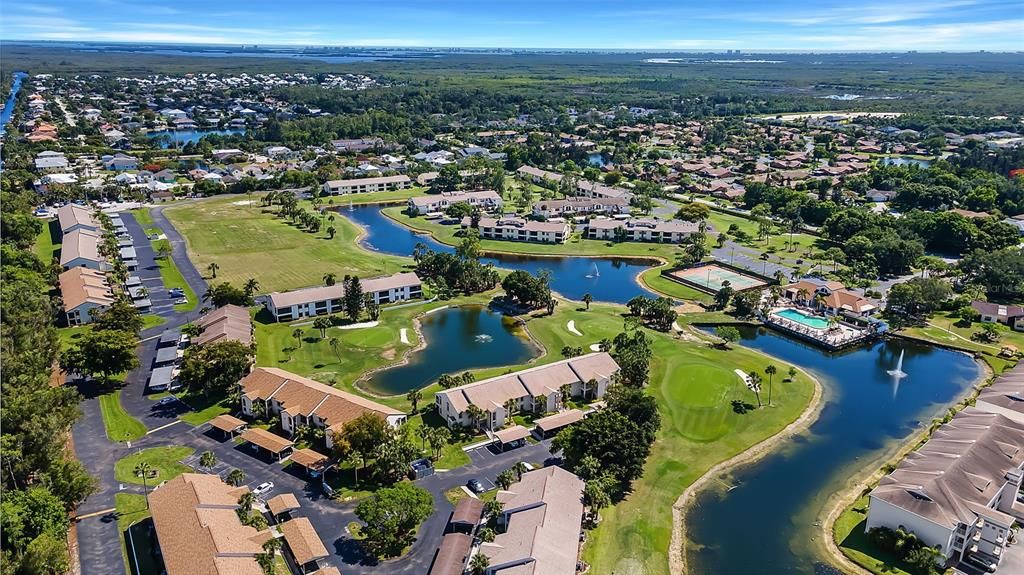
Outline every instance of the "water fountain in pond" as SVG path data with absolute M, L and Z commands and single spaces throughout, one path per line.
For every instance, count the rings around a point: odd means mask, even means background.
M 595 279 L 600 277 L 600 272 L 598 267 L 596 263 L 594 263 L 593 268 L 593 270 L 591 274 L 587 274 L 585 277 L 589 279 Z
M 895 369 L 886 371 L 888 375 L 892 376 L 893 380 L 893 397 L 895 398 L 899 388 L 899 383 L 901 379 L 907 377 L 908 374 L 902 370 L 904 356 L 905 350 L 902 349 Z
M 475 342 L 480 343 L 490 343 L 493 339 L 492 335 L 484 334 L 479 334 L 474 337 Z

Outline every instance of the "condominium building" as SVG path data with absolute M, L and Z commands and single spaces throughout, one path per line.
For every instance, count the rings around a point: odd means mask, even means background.
M 586 237 L 590 239 L 607 240 L 614 240 L 619 233 L 627 241 L 670 243 L 681 243 L 694 234 L 700 232 L 697 223 L 671 220 L 667 221 L 644 218 L 634 218 L 629 220 L 609 219 L 592 219 L 587 223 Z
M 415 215 L 443 211 L 452 205 L 460 203 L 465 203 L 483 210 L 500 210 L 504 204 L 500 194 L 492 190 L 483 191 L 472 191 L 468 192 L 458 191 L 414 197 L 408 200 L 407 207 L 409 213 Z
M 629 202 L 623 198 L 568 198 L 559 200 L 543 200 L 533 205 L 533 214 L 547 218 L 572 216 L 595 213 L 618 214 L 628 213 L 630 209 Z
M 387 176 L 342 180 L 331 180 L 324 183 L 322 187 L 323 192 L 332 195 L 341 195 L 355 193 L 365 193 L 404 189 L 411 187 L 412 183 L 410 178 L 405 175 L 397 175 L 393 176 Z
M 274 292 L 270 294 L 267 303 L 267 308 L 277 321 L 291 321 L 299 318 L 343 312 L 345 288 L 341 282 L 330 286 L 319 286 L 284 292 Z M 422 282 L 414 272 L 403 272 L 396 275 L 359 280 L 363 293 L 368 295 L 379 305 L 422 297 Z
M 481 217 L 477 225 L 480 233 L 480 237 L 484 239 L 544 243 L 564 243 L 568 238 L 571 232 L 570 226 L 564 222 L 553 222 L 529 220 L 516 216 L 504 216 L 497 218 Z M 462 227 L 466 228 L 472 225 L 471 218 L 465 217 L 462 222 Z
M 75 326 L 89 323 L 94 319 L 93 314 L 106 309 L 115 301 L 105 273 L 85 267 L 74 267 L 59 274 L 59 285 L 64 314 L 68 326 Z

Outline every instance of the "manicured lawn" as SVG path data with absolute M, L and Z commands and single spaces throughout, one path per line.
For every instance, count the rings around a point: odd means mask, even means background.
M 906 566 L 899 558 L 892 554 L 879 549 L 868 539 L 865 531 L 868 503 L 868 498 L 865 496 L 860 498 L 837 519 L 833 528 L 834 537 L 843 553 L 857 564 L 878 575 L 912 575 L 910 571 L 906 570 Z
M 145 229 L 147 229 L 155 226 L 150 214 L 149 208 L 142 208 L 138 209 L 132 210 L 130 212 L 136 219 L 139 224 Z
M 650 289 L 674 299 L 704 302 L 709 302 L 713 300 L 713 296 L 690 287 L 663 277 L 660 272 L 665 266 L 659 266 L 644 271 L 640 276 L 641 282 Z
M 235 205 L 239 197 L 233 196 L 186 204 L 169 208 L 164 212 L 186 239 L 190 257 L 200 271 L 205 273 L 210 263 L 215 262 L 219 265 L 216 282 L 225 281 L 240 285 L 252 277 L 259 282 L 261 292 L 285 290 L 320 284 L 325 273 L 332 272 L 340 278 L 347 274 L 356 274 L 365 277 L 396 273 L 412 260 L 373 253 L 359 248 L 356 241 L 360 230 L 343 217 L 335 216 L 335 222 L 326 222 L 321 232 L 314 234 L 302 230 L 276 215 L 276 209 L 263 208 L 258 205 Z M 325 231 L 328 226 L 336 227 L 337 235 L 330 240 Z
M 60 231 L 56 220 L 44 220 L 41 231 L 35 242 L 34 247 L 35 253 L 44 264 L 49 264 L 55 257 L 59 257 L 62 244 L 59 239 Z
M 153 539 L 149 532 L 149 521 L 150 513 L 147 507 L 145 496 L 125 493 L 116 493 L 115 499 L 121 543 L 121 550 L 126 572 L 130 575 L 158 575 L 160 569 Z M 128 547 L 134 544 L 134 553 L 130 552 Z M 129 537 L 129 528 L 131 532 Z
M 180 418 L 184 422 L 194 426 L 200 425 L 220 415 L 232 412 L 238 406 L 229 399 L 221 397 L 212 396 L 203 396 L 199 394 L 190 394 L 186 393 L 178 396 L 180 400 L 192 408 L 194 410 L 181 415 Z
M 126 412 L 120 402 L 120 389 L 100 396 L 99 402 L 104 425 L 107 437 L 112 441 L 118 441 L 135 440 L 145 435 L 146 429 L 144 425 Z
M 361 193 L 321 198 L 323 201 L 323 206 L 340 206 L 403 202 L 412 197 L 421 196 L 427 193 L 428 188 L 424 187 L 413 187 L 408 189 L 369 193 Z M 304 201 L 299 205 L 304 205 L 307 209 L 311 209 L 311 205 L 309 201 Z
M 164 324 L 166 321 L 166 319 L 160 316 L 153 314 L 142 315 L 143 323 L 143 330 L 149 329 Z
M 158 256 L 155 260 L 159 269 L 164 286 L 168 289 L 176 287 L 182 288 L 188 301 L 182 304 L 175 304 L 174 309 L 179 312 L 186 312 L 194 310 L 199 305 L 199 299 L 188 283 L 186 282 L 174 261 L 171 257 L 162 258 Z
M 143 484 L 143 479 L 134 472 L 136 465 L 144 462 L 149 464 L 152 471 L 147 483 L 152 486 L 171 479 L 183 473 L 191 471 L 191 468 L 179 462 L 196 451 L 192 447 L 174 446 L 145 449 L 116 461 L 114 468 L 116 480 L 123 483 Z
M 995 324 L 1001 339 L 992 345 L 974 341 L 970 336 L 981 329 L 981 322 L 974 322 L 969 327 L 957 325 L 958 318 L 951 317 L 949 312 L 940 312 L 931 317 L 926 326 L 904 328 L 900 332 L 912 337 L 918 338 L 974 353 L 981 353 L 983 358 L 997 374 L 1002 372 L 1005 368 L 1013 364 L 1014 360 L 997 356 L 1002 347 L 1008 345 L 1024 352 L 1024 333 L 1015 331 L 1002 324 Z

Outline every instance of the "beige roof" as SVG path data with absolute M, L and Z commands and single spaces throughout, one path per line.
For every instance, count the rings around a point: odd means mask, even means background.
M 340 282 L 332 286 L 318 286 L 285 292 L 274 292 L 269 295 L 275 308 L 279 309 L 304 304 L 335 299 L 341 299 L 344 295 L 344 287 Z M 421 285 L 421 280 L 412 272 L 404 272 L 392 275 L 359 280 L 364 292 L 369 293 L 404 287 Z
M 472 539 L 468 534 L 460 533 L 449 533 L 444 536 L 436 557 L 429 573 L 431 575 L 460 575 L 464 573 L 465 562 L 472 545 Z
M 482 229 L 492 228 L 501 229 L 505 229 L 512 228 L 518 230 L 555 233 L 560 232 L 564 232 L 568 233 L 569 227 L 567 223 L 562 222 L 527 220 L 520 217 L 507 217 L 495 218 L 483 217 L 479 219 L 478 227 Z M 470 223 L 470 217 L 465 217 L 462 221 L 462 226 L 468 226 Z
M 501 196 L 495 190 L 483 190 L 479 191 L 466 191 L 444 192 L 440 194 L 432 194 L 424 196 L 418 196 L 410 198 L 412 205 L 418 208 L 428 208 L 445 204 L 449 205 L 462 202 L 469 203 L 474 205 L 480 203 L 501 203 Z
M 214 310 L 201 317 L 196 323 L 204 330 L 196 339 L 195 344 L 202 345 L 218 341 L 234 340 L 250 346 L 253 340 L 252 320 L 247 309 L 238 305 L 229 304 Z
M 298 563 L 305 564 L 315 560 L 327 557 L 329 554 L 308 518 L 298 517 L 280 524 L 280 529 L 288 546 Z
M 296 497 L 293 493 L 283 493 L 267 500 L 266 504 L 272 515 L 278 515 L 285 512 L 295 510 L 300 508 L 300 505 Z
M 64 310 L 71 311 L 83 304 L 88 303 L 99 305 L 111 305 L 114 301 L 105 273 L 99 271 L 82 267 L 76 267 L 59 274 L 59 284 Z
M 99 247 L 101 240 L 101 234 L 83 229 L 75 229 L 64 236 L 62 243 L 60 262 L 62 266 L 66 265 L 76 259 L 80 258 L 96 262 L 104 261 L 104 259 L 99 253 Z
M 559 467 L 553 466 L 528 472 L 507 490 L 497 493 L 496 500 L 503 504 L 508 521 L 506 531 L 496 536 L 493 543 L 482 543 L 481 550 L 490 560 L 491 566 L 501 573 L 510 572 L 501 570 L 502 565 L 512 565 L 532 561 L 532 569 L 525 572 L 535 575 L 562 575 L 574 573 L 578 556 L 579 538 L 583 513 L 582 495 L 584 482 L 573 474 Z
M 211 426 L 225 432 L 232 432 L 236 430 L 240 427 L 246 425 L 246 422 L 228 414 L 223 414 L 216 417 L 210 421 Z
M 291 460 L 297 464 L 308 469 L 319 469 L 323 467 L 327 461 L 328 457 L 309 448 L 296 450 L 291 456 Z
M 263 552 L 262 544 L 273 537 L 269 531 L 260 531 L 241 524 L 236 511 L 239 497 L 248 491 L 246 487 L 236 488 L 223 483 L 217 475 L 184 474 L 166 482 L 149 494 L 149 504 L 167 575 L 262 575 L 262 571 L 255 559 L 256 555 Z
M 249 428 L 239 436 L 244 440 L 266 449 L 271 452 L 276 454 L 294 445 L 295 443 L 261 428 Z
M 564 383 L 586 382 L 592 379 L 601 379 L 610 377 L 618 370 L 618 366 L 607 352 L 596 352 L 590 354 L 491 378 L 438 392 L 438 395 L 446 396 L 457 412 L 463 412 L 471 403 L 486 411 L 492 411 L 510 399 L 516 399 L 559 392 L 559 387 Z
M 1024 423 L 1024 362 L 1009 371 L 1001 375 L 989 386 L 981 391 L 977 398 L 976 406 L 986 411 L 999 413 L 1015 421 Z
M 969 407 L 935 431 L 922 447 L 908 455 L 892 473 L 882 478 L 871 494 L 872 498 L 880 499 L 943 526 L 953 528 L 960 524 L 972 524 L 980 514 L 1006 521 L 1011 519 L 987 506 L 1007 482 L 1006 475 L 1009 470 L 1021 468 L 1024 463 L 1024 423 L 1017 423 L 1004 416 Z
M 302 415 L 308 417 L 315 414 L 330 428 L 335 429 L 367 412 L 375 413 L 383 417 L 403 415 L 403 412 L 361 397 L 277 368 L 258 367 L 240 381 L 243 394 L 250 399 L 268 400 L 272 398 L 280 403 L 283 409 L 292 415 Z
M 383 184 L 402 183 L 411 181 L 409 177 L 404 175 L 395 175 L 393 176 L 385 176 L 366 178 L 327 181 L 326 184 L 331 188 L 349 187 L 353 186 Z
M 465 523 L 475 525 L 480 522 L 484 505 L 483 501 L 474 497 L 463 497 L 456 505 L 451 518 L 449 522 L 456 523 Z
M 56 210 L 57 217 L 59 225 L 62 231 L 66 231 L 76 225 L 85 226 L 94 229 L 99 229 L 100 225 L 93 214 L 93 210 L 87 207 L 74 204 L 68 204 Z
M 500 430 L 494 433 L 496 439 L 502 443 L 508 443 L 529 437 L 530 433 L 528 429 L 521 425 L 515 425 L 508 428 Z
M 535 422 L 537 428 L 546 433 L 579 421 L 583 419 L 584 415 L 582 411 L 578 409 L 571 409 L 553 415 L 538 419 Z

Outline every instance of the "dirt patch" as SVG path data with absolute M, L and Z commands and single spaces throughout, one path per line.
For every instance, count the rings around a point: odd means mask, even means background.
M 393 348 L 389 348 L 383 351 L 379 354 L 384 358 L 388 360 L 393 360 L 396 356 L 396 350 Z

